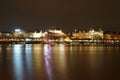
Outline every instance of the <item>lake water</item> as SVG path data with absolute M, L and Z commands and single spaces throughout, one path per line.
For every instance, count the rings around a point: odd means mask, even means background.
M 1 43 L 0 48 L 0 80 L 116 80 L 120 79 L 120 47 L 106 46 L 97 46 L 93 45 L 85 46 L 68 46 L 60 44 L 55 44 L 57 45 L 52 46 L 48 44 L 22 44 L 2 45 Z

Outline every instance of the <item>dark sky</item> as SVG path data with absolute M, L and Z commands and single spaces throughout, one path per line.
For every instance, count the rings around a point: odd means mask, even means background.
M 52 26 L 56 26 L 66 32 L 72 31 L 75 27 L 76 28 L 84 30 L 88 30 L 90 26 L 91 27 L 100 27 L 104 30 L 109 31 L 120 31 L 120 2 L 116 0 L 0 0 L 0 31 L 10 31 L 16 28 L 21 28 L 24 30 L 28 30 L 26 31 L 37 29 L 41 29 L 46 30 L 46 29 L 51 27 Z

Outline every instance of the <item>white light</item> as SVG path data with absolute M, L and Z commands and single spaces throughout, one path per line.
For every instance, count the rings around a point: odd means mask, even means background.
M 42 37 L 42 33 L 35 33 L 37 32 L 33 33 L 33 37 L 36 38 Z
M 15 32 L 20 32 L 22 30 L 18 29 L 15 29 Z
M 26 41 L 32 41 L 32 39 L 30 39 L 26 38 Z

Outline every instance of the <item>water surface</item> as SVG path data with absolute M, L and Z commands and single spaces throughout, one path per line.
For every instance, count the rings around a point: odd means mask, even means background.
M 68 46 L 60 44 L 55 44 L 57 45 L 52 46 L 48 44 L 23 44 L 15 44 L 9 45 L 11 44 L 3 45 L 1 43 L 0 48 L 0 80 L 113 80 L 120 79 L 119 75 L 120 73 L 120 47 L 106 46 L 97 46 L 93 45 L 89 46 Z

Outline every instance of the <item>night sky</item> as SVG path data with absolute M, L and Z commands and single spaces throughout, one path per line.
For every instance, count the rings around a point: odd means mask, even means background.
M 74 31 L 72 30 L 75 28 L 82 30 L 88 30 L 90 27 L 101 28 L 106 31 L 120 31 L 120 2 L 116 0 L 0 0 L 0 31 L 10 31 L 15 29 L 16 28 L 20 28 L 27 31 L 35 30 L 36 29 L 41 30 L 41 29 L 45 30 L 53 26 L 54 26 L 61 29 L 66 32 Z

